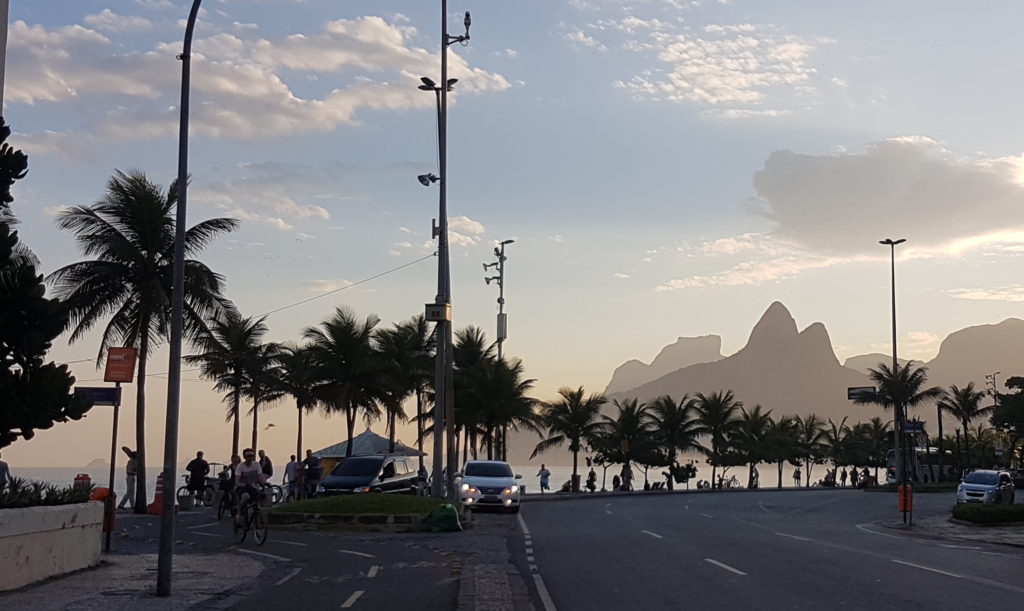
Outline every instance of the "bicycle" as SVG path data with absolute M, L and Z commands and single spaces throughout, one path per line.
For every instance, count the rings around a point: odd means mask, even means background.
M 261 503 L 263 493 L 261 491 L 255 498 L 251 498 L 240 515 L 236 515 L 233 524 L 235 536 L 239 544 L 244 542 L 250 530 L 253 531 L 254 537 L 258 545 L 263 545 L 267 539 L 268 529 L 268 519 L 262 508 Z
M 271 493 L 272 503 L 277 504 L 281 503 L 284 498 L 284 492 L 281 486 L 274 484 L 276 485 L 268 485 Z
M 197 495 L 197 491 L 189 486 L 190 482 L 190 476 L 186 474 L 182 476 L 186 484 L 178 488 L 176 492 L 176 499 L 185 496 L 194 495 L 197 501 L 208 507 L 212 507 L 214 502 L 215 490 L 213 486 L 207 483 Z
M 232 490 L 222 491 L 220 502 L 217 509 L 217 519 L 221 520 L 226 512 L 233 518 L 237 515 L 237 500 Z

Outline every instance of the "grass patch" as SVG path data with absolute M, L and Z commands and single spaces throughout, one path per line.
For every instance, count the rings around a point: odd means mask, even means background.
M 953 517 L 962 520 L 978 524 L 1024 523 L 1024 504 L 956 504 L 953 509 Z
M 429 497 L 395 494 L 376 494 L 370 493 L 333 496 L 290 503 L 274 508 L 273 512 L 284 513 L 300 513 L 346 515 L 381 514 L 426 514 L 450 501 Z

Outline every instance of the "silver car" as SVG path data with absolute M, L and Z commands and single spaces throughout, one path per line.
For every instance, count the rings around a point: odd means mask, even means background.
M 1014 487 L 1010 473 L 1006 471 L 986 470 L 975 470 L 965 476 L 957 488 L 957 503 L 1014 503 Z
M 517 482 L 522 476 L 514 473 L 508 463 L 501 461 L 472 460 L 467 462 L 462 472 L 457 474 L 457 488 L 462 505 L 477 508 L 491 507 L 497 509 L 504 509 L 515 513 L 519 511 L 520 497 L 520 487 Z

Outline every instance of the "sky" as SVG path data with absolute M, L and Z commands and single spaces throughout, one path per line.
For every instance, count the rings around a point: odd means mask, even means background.
M 886 2 L 694 0 L 450 0 L 447 21 L 453 34 L 462 33 L 462 12 L 472 11 L 471 41 L 450 47 L 450 76 L 459 79 L 450 98 L 448 180 L 455 327 L 477 324 L 494 336 L 497 290 L 481 269 L 497 241 L 515 239 L 506 249 L 507 355 L 522 358 L 540 399 L 551 399 L 561 385 L 602 391 L 615 367 L 633 357 L 647 362 L 679 336 L 721 334 L 725 355 L 742 348 L 755 321 L 774 300 L 783 301 L 802 328 L 818 320 L 827 326 L 839 358 L 889 349 L 889 252 L 879 239 L 907 238 L 896 254 L 900 357 L 930 359 L 950 331 L 1019 316 L 1024 286 L 1015 270 L 1024 252 L 1024 162 L 1019 108 L 1024 82 L 1012 78 L 1024 49 L 1017 27 L 1024 15 L 1021 2 Z M 241 229 L 210 244 L 200 258 L 228 278 L 227 293 L 244 314 L 261 314 L 339 289 L 336 293 L 269 315 L 270 341 L 294 340 L 341 304 L 390 324 L 420 313 L 437 292 L 431 220 L 437 216 L 437 189 L 420 186 L 415 176 L 437 170 L 435 98 L 416 88 L 422 75 L 439 80 L 440 3 L 387 0 L 206 0 L 197 26 L 193 60 L 189 222 L 220 216 L 239 218 Z M 57 230 L 53 218 L 62 207 L 98 201 L 112 172 L 137 168 L 162 185 L 176 175 L 181 36 L 190 3 L 177 0 L 14 0 L 11 6 L 4 114 L 16 133 L 10 142 L 30 155 L 30 173 L 13 190 L 21 237 L 39 256 L 45 273 L 82 258 L 69 234 Z M 84 422 L 60 425 L 3 451 L 11 465 L 77 465 L 107 454 L 110 408 L 95 408 Z M 218 461 L 231 443 L 221 398 L 195 371 L 184 372 L 180 456 L 202 449 Z M 264 443 L 273 457 L 294 449 L 295 409 L 287 400 L 261 417 Z M 166 381 L 156 374 L 149 383 L 149 456 L 161 456 Z M 307 426 L 307 447 L 322 448 L 343 438 L 343 420 L 315 415 Z M 61 336 L 50 354 L 58 362 L 96 358 L 96 333 L 71 344 Z M 72 364 L 80 384 L 96 383 L 101 375 L 89 361 Z M 123 410 L 119 442 L 133 446 L 132 401 Z M 167 352 L 157 351 L 150 371 L 166 372 Z

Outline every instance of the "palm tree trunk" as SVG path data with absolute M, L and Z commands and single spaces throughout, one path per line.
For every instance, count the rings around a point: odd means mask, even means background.
M 938 433 L 937 446 L 939 454 L 938 464 L 939 462 L 939 481 L 945 481 L 944 464 L 944 443 L 943 436 L 942 413 L 941 407 L 937 407 L 937 421 Z
M 752 490 L 753 486 L 753 476 L 755 468 L 755 463 L 751 462 L 748 469 L 748 483 L 747 488 Z
M 493 449 L 494 451 L 493 427 L 488 426 L 486 430 L 487 454 L 488 460 L 493 460 L 494 456 Z
M 780 489 L 783 487 L 783 473 L 784 461 L 780 461 L 777 463 L 778 473 L 778 481 L 777 488 Z
M 147 493 L 145 449 L 145 387 L 148 359 L 148 316 L 143 322 L 142 328 L 147 331 L 140 334 L 139 366 L 137 376 L 136 413 L 136 483 L 134 512 L 138 514 L 145 514 L 147 510 Z M 166 486 L 173 488 L 174 482 L 165 482 Z
M 421 473 L 424 469 L 423 434 L 424 435 L 422 418 L 423 414 L 423 398 L 421 389 L 417 389 L 416 394 L 416 416 L 417 428 L 417 447 L 420 454 L 419 457 L 419 470 Z
M 346 458 L 351 457 L 353 452 L 352 443 L 354 436 L 354 431 L 356 416 L 355 410 L 349 406 L 345 411 L 345 415 L 348 438 L 347 436 Z
M 254 398 L 253 409 L 252 446 L 253 451 L 257 451 L 258 447 L 258 411 L 259 401 Z
M 232 456 L 239 455 L 240 429 L 240 387 L 236 387 L 234 393 L 232 411 L 233 411 Z
M 302 447 L 303 424 L 302 411 L 302 407 L 297 401 L 297 411 L 298 415 L 297 422 L 297 449 L 296 454 L 297 460 L 301 461 L 303 456 L 301 449 Z
M 389 453 L 395 453 L 395 443 L 396 433 L 395 429 L 396 421 L 396 414 L 392 412 L 388 414 L 389 440 Z
M 964 436 L 966 456 L 966 469 L 969 471 L 971 468 L 971 451 L 970 440 L 969 421 L 966 419 L 962 419 L 964 430 Z
M 573 450 L 573 469 L 571 483 L 571 490 L 574 492 L 579 492 L 578 481 L 578 466 L 577 468 L 578 460 L 578 450 Z
M 478 450 L 479 446 L 477 442 L 477 432 L 474 427 L 471 432 L 471 443 L 473 458 L 476 459 L 478 458 Z
M 463 461 L 459 464 L 465 464 L 469 459 L 469 441 L 470 437 L 468 427 L 463 427 L 463 434 L 464 435 L 463 442 Z

